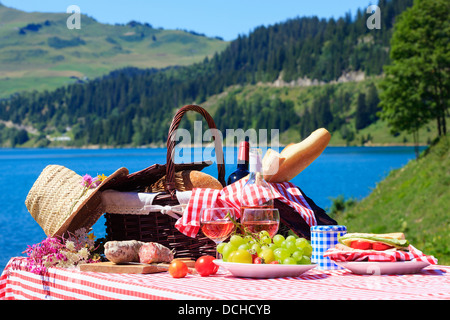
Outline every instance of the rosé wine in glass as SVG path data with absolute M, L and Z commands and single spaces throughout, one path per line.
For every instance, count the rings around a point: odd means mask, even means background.
M 268 208 L 245 208 L 241 217 L 241 223 L 244 227 L 248 231 L 252 233 L 258 233 L 264 230 L 268 232 L 271 239 L 277 233 L 279 226 L 279 213 L 278 209 Z
M 234 229 L 234 225 L 231 221 L 223 219 L 224 220 L 208 221 L 204 221 L 202 224 L 201 229 L 204 235 L 215 242 L 219 243 L 227 239 L 230 234 Z
M 200 222 L 202 231 L 204 235 L 216 243 L 217 245 L 227 239 L 233 231 L 235 227 L 233 221 L 235 218 L 234 208 L 205 208 L 201 211 Z M 219 254 L 216 249 L 216 258 L 219 258 Z

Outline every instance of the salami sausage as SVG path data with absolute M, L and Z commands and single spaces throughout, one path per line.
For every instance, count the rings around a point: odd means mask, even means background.
M 113 262 L 118 264 L 132 262 L 139 262 L 139 248 L 145 243 L 135 240 L 129 240 L 127 241 L 109 241 L 105 243 L 104 248 L 104 253 L 107 259 Z
M 170 262 L 173 260 L 174 256 L 173 252 L 168 248 L 158 243 L 152 242 L 144 243 L 139 249 L 139 262 L 148 264 L 153 263 Z
M 122 264 L 132 262 L 137 262 L 150 264 L 151 263 L 171 262 L 174 257 L 173 251 L 166 247 L 158 243 L 152 242 L 143 242 L 135 240 L 128 240 L 126 241 L 109 241 L 105 243 L 104 248 L 105 248 L 104 253 L 108 260 L 117 264 Z

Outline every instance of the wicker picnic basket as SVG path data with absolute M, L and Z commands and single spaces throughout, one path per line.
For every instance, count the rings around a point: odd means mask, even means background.
M 174 227 L 176 219 L 160 212 L 152 212 L 144 215 L 105 213 L 106 223 L 106 240 L 137 240 L 145 242 L 156 242 L 175 250 L 175 257 L 196 259 L 203 255 L 215 255 L 215 243 L 200 233 L 194 239 L 183 234 Z M 153 203 L 162 206 L 175 206 L 179 204 L 175 194 L 178 185 L 175 180 L 175 173 L 184 170 L 196 170 L 200 171 L 212 162 L 174 164 L 174 155 L 176 131 L 183 116 L 188 111 L 194 111 L 200 113 L 205 119 L 210 129 L 216 129 L 215 123 L 206 110 L 196 105 L 186 105 L 177 111 L 173 119 L 169 130 L 167 142 L 167 161 L 165 165 L 156 164 L 117 180 L 108 186 L 109 189 L 121 191 L 130 191 L 145 192 L 150 185 L 164 178 L 165 191 L 157 195 Z M 215 148 L 218 170 L 218 181 L 225 187 L 225 171 L 222 141 L 213 137 L 215 144 Z

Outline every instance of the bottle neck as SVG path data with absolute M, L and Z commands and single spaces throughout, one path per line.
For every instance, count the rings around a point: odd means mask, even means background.
M 240 143 L 238 154 L 238 164 L 244 163 L 249 161 L 249 143 L 246 141 L 244 141 Z
M 264 179 L 263 174 L 261 149 L 256 148 L 252 148 L 250 152 L 250 172 L 249 177 L 246 183 L 243 188 L 241 202 L 241 207 L 251 206 L 255 207 L 261 206 L 266 207 L 268 206 L 273 207 L 273 202 L 274 196 L 270 186 Z M 252 191 L 249 194 L 247 191 L 245 191 L 249 189 Z M 252 186 L 257 186 L 257 188 L 252 188 Z M 254 192 L 257 193 L 255 198 Z
M 245 170 L 248 171 L 249 169 L 249 164 L 247 160 L 246 162 L 240 163 L 238 161 L 237 168 L 237 169 L 241 170 Z
M 251 150 L 256 152 L 250 152 L 250 167 L 249 171 L 252 173 L 261 173 L 261 175 L 263 171 L 262 168 L 262 161 L 261 156 L 257 150 Z

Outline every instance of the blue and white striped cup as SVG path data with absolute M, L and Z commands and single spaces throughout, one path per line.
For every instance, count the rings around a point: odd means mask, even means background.
M 322 256 L 329 248 L 333 248 L 338 242 L 338 236 L 342 236 L 348 232 L 346 226 L 340 225 L 319 225 L 317 226 L 311 226 L 311 245 L 313 249 L 311 260 L 312 263 L 316 263 L 319 265 L 315 268 L 323 270 L 343 269 L 340 267 L 327 257 Z

